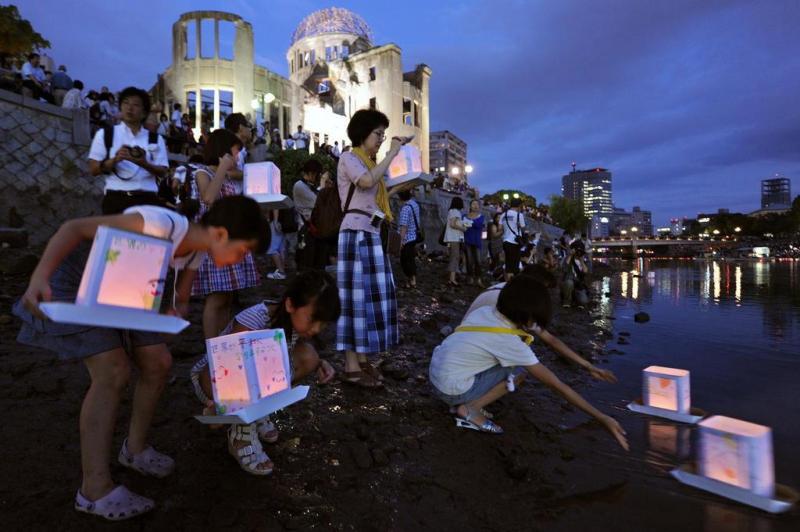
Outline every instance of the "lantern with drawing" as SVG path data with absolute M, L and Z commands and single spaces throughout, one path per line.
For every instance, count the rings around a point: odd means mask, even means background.
M 386 183 L 389 188 L 411 181 L 416 181 L 420 183 L 427 183 L 432 182 L 432 176 L 423 172 L 422 163 L 422 158 L 419 149 L 412 145 L 406 144 L 400 148 L 398 155 L 391 161 L 387 175 Z
M 643 397 L 641 401 L 634 401 L 628 405 L 629 410 L 687 423 L 695 423 L 702 418 L 701 411 L 691 408 L 690 391 L 690 372 L 686 370 L 657 366 L 651 366 L 643 369 Z
M 97 230 L 82 276 L 75 303 L 57 302 L 41 303 L 40 308 L 49 318 L 57 322 L 159 332 L 177 333 L 189 324 L 176 316 L 159 315 L 165 285 L 165 280 L 173 245 L 171 241 L 112 228 L 101 226 Z
M 272 162 L 260 162 L 258 163 L 249 163 L 244 165 L 244 181 L 243 186 L 245 195 L 254 199 L 259 203 L 270 209 L 280 209 L 292 207 L 293 201 L 285 195 L 281 193 L 281 173 L 279 168 Z
M 206 340 L 213 394 L 217 415 L 196 417 L 203 423 L 250 423 L 288 405 L 303 399 L 309 390 L 307 386 L 291 388 L 291 368 L 283 329 L 244 332 L 212 338 Z

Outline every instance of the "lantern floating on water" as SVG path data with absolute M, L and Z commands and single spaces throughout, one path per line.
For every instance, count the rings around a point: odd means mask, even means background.
M 281 193 L 281 175 L 280 170 L 274 163 L 267 161 L 268 162 L 250 163 L 244 165 L 243 177 L 244 181 L 243 186 L 245 195 L 254 199 L 259 203 L 270 209 L 279 209 L 290 208 L 293 204 L 292 200 L 287 196 Z
M 628 405 L 629 410 L 687 423 L 695 423 L 703 418 L 699 411 L 692 414 L 690 395 L 690 372 L 686 370 L 657 366 L 651 366 L 643 370 L 643 400 L 633 402 Z
M 291 368 L 283 330 L 262 330 L 234 334 L 206 339 L 213 394 L 218 415 L 196 416 L 202 423 L 250 423 L 286 406 L 306 398 L 308 386 L 291 388 Z
M 173 245 L 172 241 L 102 226 L 97 231 L 82 276 L 75 303 L 51 302 L 39 304 L 43 313 L 56 322 L 159 332 L 178 333 L 190 323 L 177 317 L 159 314 L 164 288 L 165 280 Z
M 423 173 L 422 162 L 422 158 L 419 149 L 412 145 L 406 144 L 400 148 L 398 155 L 391 162 L 389 168 L 386 181 L 387 187 L 392 187 L 415 180 L 421 183 L 430 183 L 434 179 L 431 175 Z
M 714 416 L 699 422 L 699 444 L 697 468 L 685 466 L 672 471 L 672 475 L 681 482 L 773 513 L 785 512 L 793 506 L 800 497 L 797 492 L 787 487 L 775 484 L 771 428 L 723 416 Z

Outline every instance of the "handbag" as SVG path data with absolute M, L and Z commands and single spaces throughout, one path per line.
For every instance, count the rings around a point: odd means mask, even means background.
M 412 242 L 415 244 L 421 244 L 425 242 L 425 236 L 424 232 L 420 226 L 418 222 L 417 216 L 413 208 L 414 207 L 409 207 L 411 211 L 414 220 L 416 239 Z
M 388 254 L 394 256 L 400 256 L 401 252 L 402 245 L 402 241 L 399 232 L 394 224 L 390 224 L 388 228 L 388 234 L 387 238 L 388 242 L 387 249 Z

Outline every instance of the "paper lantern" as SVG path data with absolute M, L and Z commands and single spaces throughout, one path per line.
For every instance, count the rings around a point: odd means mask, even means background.
M 762 497 L 773 497 L 775 490 L 773 454 L 772 449 L 772 433 L 769 427 L 723 416 L 713 416 L 699 423 L 699 439 L 698 468 L 700 475 L 745 489 Z
M 645 406 L 677 412 L 683 414 L 688 414 L 690 410 L 690 373 L 686 370 L 655 366 L 651 366 L 643 370 L 643 402 Z
M 189 324 L 180 318 L 158 314 L 163 296 L 165 280 L 173 245 L 171 241 L 102 226 L 97 229 L 94 241 L 84 269 L 75 303 L 54 302 L 40 304 L 42 311 L 53 320 L 59 322 L 139 330 L 177 333 Z
M 291 368 L 283 330 L 259 330 L 206 339 L 214 402 L 217 412 L 217 416 L 197 416 L 201 421 L 207 423 L 249 423 L 285 406 L 304 398 L 309 387 L 291 388 Z
M 290 208 L 293 204 L 291 199 L 287 196 L 281 193 L 281 175 L 280 170 L 273 162 L 245 163 L 243 172 L 244 176 L 243 181 L 244 194 L 254 199 L 261 204 L 265 204 L 267 208 L 273 209 Z
M 427 182 L 432 182 L 433 178 L 428 174 L 423 173 L 421 153 L 417 147 L 407 144 L 400 148 L 399 153 L 395 157 L 390 164 L 387 176 L 387 186 L 390 188 L 410 181 Z

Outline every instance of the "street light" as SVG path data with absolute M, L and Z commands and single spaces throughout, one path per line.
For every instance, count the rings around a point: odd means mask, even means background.
M 265 104 L 270 104 L 276 99 L 275 95 L 270 92 L 269 92 L 264 95 L 264 100 Z
M 734 231 L 737 233 L 741 232 L 741 227 L 738 227 L 738 226 L 734 228 Z
M 714 235 L 719 235 L 720 233 L 721 232 L 717 229 L 714 229 L 713 232 Z
M 520 197 L 518 192 L 517 194 L 516 192 L 514 193 L 513 194 L 513 198 L 518 199 Z
M 507 201 L 509 199 L 509 195 L 508 193 L 504 193 L 502 197 L 504 201 Z
M 460 168 L 458 167 L 453 167 L 451 168 L 451 172 L 454 176 L 458 176 L 460 173 Z
M 466 165 L 465 168 L 465 173 L 468 174 L 472 173 L 473 171 L 473 166 L 471 165 Z
M 251 100 L 251 105 L 252 109 L 257 110 L 260 106 L 259 100 L 256 98 L 255 98 Z

